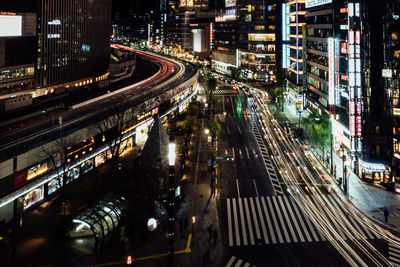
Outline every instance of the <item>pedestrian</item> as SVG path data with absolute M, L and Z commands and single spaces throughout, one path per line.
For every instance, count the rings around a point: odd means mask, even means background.
M 213 232 L 212 225 L 210 225 L 207 229 L 209 236 L 209 240 L 211 240 Z
M 218 238 L 218 234 L 216 229 L 214 229 L 213 234 L 213 238 L 214 244 L 215 246 Z
M 384 209 L 384 214 L 386 224 L 388 221 L 389 212 L 388 211 L 385 207 Z

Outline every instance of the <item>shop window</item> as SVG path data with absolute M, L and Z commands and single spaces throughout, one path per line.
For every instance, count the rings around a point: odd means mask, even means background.
M 75 167 L 73 168 L 67 172 L 65 180 L 66 185 L 67 184 L 72 181 L 78 178 L 79 178 L 80 172 L 80 171 L 79 167 Z
M 57 177 L 59 178 L 56 178 L 52 180 L 48 183 L 48 195 L 52 194 L 53 193 L 61 188 L 63 182 L 61 177 Z
M 92 170 L 94 166 L 93 161 L 94 160 L 90 159 L 81 164 L 81 167 L 80 165 L 82 173 L 86 173 L 91 170 Z
M 97 167 L 105 162 L 106 158 L 106 152 L 105 152 L 98 154 L 95 158 L 95 167 Z
M 41 201 L 44 197 L 43 190 L 43 186 L 41 186 L 37 188 L 26 194 L 23 199 L 23 206 L 24 210 Z
M 47 163 L 40 163 L 28 169 L 27 176 L 27 180 L 30 180 L 35 178 L 45 173 L 48 169 Z

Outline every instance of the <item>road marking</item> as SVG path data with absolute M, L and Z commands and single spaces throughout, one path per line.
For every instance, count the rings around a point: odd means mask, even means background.
M 259 195 L 258 190 L 256 184 L 255 179 L 253 179 L 253 183 L 255 188 L 257 198 Z
M 296 218 L 293 213 L 291 205 L 290 205 L 288 200 L 286 199 L 288 198 L 284 198 L 286 205 L 288 208 L 289 213 L 292 219 L 295 224 L 295 227 L 299 235 L 301 242 L 305 242 L 305 240 L 302 233 Z
M 253 231 L 251 223 L 250 214 L 247 201 L 247 198 L 244 198 L 243 203 L 244 201 L 245 210 L 247 217 L 246 215 L 247 221 L 247 222 L 249 229 L 250 241 L 251 245 L 254 245 L 255 243 Z
M 232 146 L 232 152 L 234 158 L 235 156 L 235 152 L 233 147 Z
M 235 231 L 236 241 L 236 245 L 239 246 L 240 244 L 239 228 L 237 215 L 236 204 L 236 200 L 234 197 L 232 200 L 233 211 L 234 219 Z
M 240 267 L 241 263 L 242 263 L 242 259 L 239 259 L 235 266 L 236 267 Z
M 240 199 L 240 192 L 239 188 L 238 179 L 236 179 L 236 183 L 238 196 Z
M 228 153 L 226 148 L 225 151 L 225 155 L 229 154 Z
M 263 209 L 264 209 L 267 220 L 267 224 L 269 229 L 269 231 L 271 235 L 271 239 L 273 244 L 276 244 L 277 242 L 274 231 L 273 230 L 272 225 L 269 214 L 268 215 L 268 210 L 265 202 L 265 198 L 260 199 L 262 200 Z
M 252 212 L 254 224 L 255 224 L 256 231 L 256 235 L 257 239 L 261 239 L 261 236 L 259 227 L 254 206 L 253 198 L 249 198 L 251 199 L 249 200 Z
M 242 135 L 241 131 L 239 126 L 238 125 L 238 130 L 240 135 Z
M 238 198 L 239 209 L 240 217 L 241 222 L 242 230 L 243 241 L 244 245 L 248 245 L 247 237 L 247 233 L 245 224 L 244 217 L 243 208 L 241 198 Z
M 279 208 L 279 206 L 276 200 L 276 198 L 274 195 L 272 198 L 273 203 L 276 208 L 278 220 L 280 221 L 282 228 L 284 232 L 285 237 L 287 241 L 287 243 L 291 243 L 291 238 L 290 240 L 289 234 L 282 216 L 281 212 Z
M 236 257 L 234 256 L 232 256 L 226 266 L 227 267 L 231 267 L 233 262 L 235 261 Z
M 250 160 L 249 152 L 247 146 L 245 146 L 246 151 L 247 155 L 247 156 Z
M 267 234 L 266 227 L 264 221 L 263 215 L 261 210 L 259 198 L 257 196 L 256 201 L 257 209 L 258 211 L 261 224 L 262 232 L 263 230 L 264 240 L 266 244 L 267 244 L 271 243 L 269 241 L 269 238 Z M 268 221 L 268 216 L 266 216 L 266 217 Z
M 230 199 L 227 199 L 227 208 L 228 224 L 228 230 L 229 242 L 229 246 L 233 246 L 233 242 L 232 227 L 232 223 L 230 217 L 231 219 L 231 210 Z
M 278 236 L 279 242 L 282 243 L 284 242 L 282 236 L 281 232 L 279 228 L 279 226 L 276 219 L 275 212 L 274 212 L 271 200 L 271 198 L 267 198 L 267 202 L 272 215 L 272 217 L 275 227 L 276 225 Z
M 309 228 L 310 229 L 315 241 L 319 241 L 319 239 L 315 232 L 313 227 L 307 215 L 303 213 L 303 217 L 304 217 Z M 292 197 L 291 199 L 290 199 L 293 205 L 297 205 Z
M 278 201 L 282 209 L 285 216 L 284 216 L 289 227 L 289 230 L 292 236 L 293 241 L 296 243 L 298 242 L 298 240 L 295 233 L 293 229 L 293 227 L 290 221 L 290 219 L 287 212 L 286 208 L 282 200 L 282 198 L 278 198 Z

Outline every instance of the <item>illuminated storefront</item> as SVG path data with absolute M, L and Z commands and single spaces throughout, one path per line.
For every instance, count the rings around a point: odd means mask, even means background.
M 25 210 L 44 199 L 44 186 L 42 185 L 33 190 L 25 195 L 25 196 L 19 199 L 23 200 L 21 201 L 23 204 L 23 210 Z
M 60 177 L 56 177 L 58 178 L 55 178 L 49 182 L 48 181 L 47 188 L 47 194 L 49 195 L 59 190 L 61 187 L 63 183 L 63 179 Z

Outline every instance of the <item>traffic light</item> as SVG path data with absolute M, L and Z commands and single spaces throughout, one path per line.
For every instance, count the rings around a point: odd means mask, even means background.
M 129 265 L 133 264 L 132 263 L 132 256 L 130 255 L 128 256 L 127 256 L 126 260 L 126 264 Z

